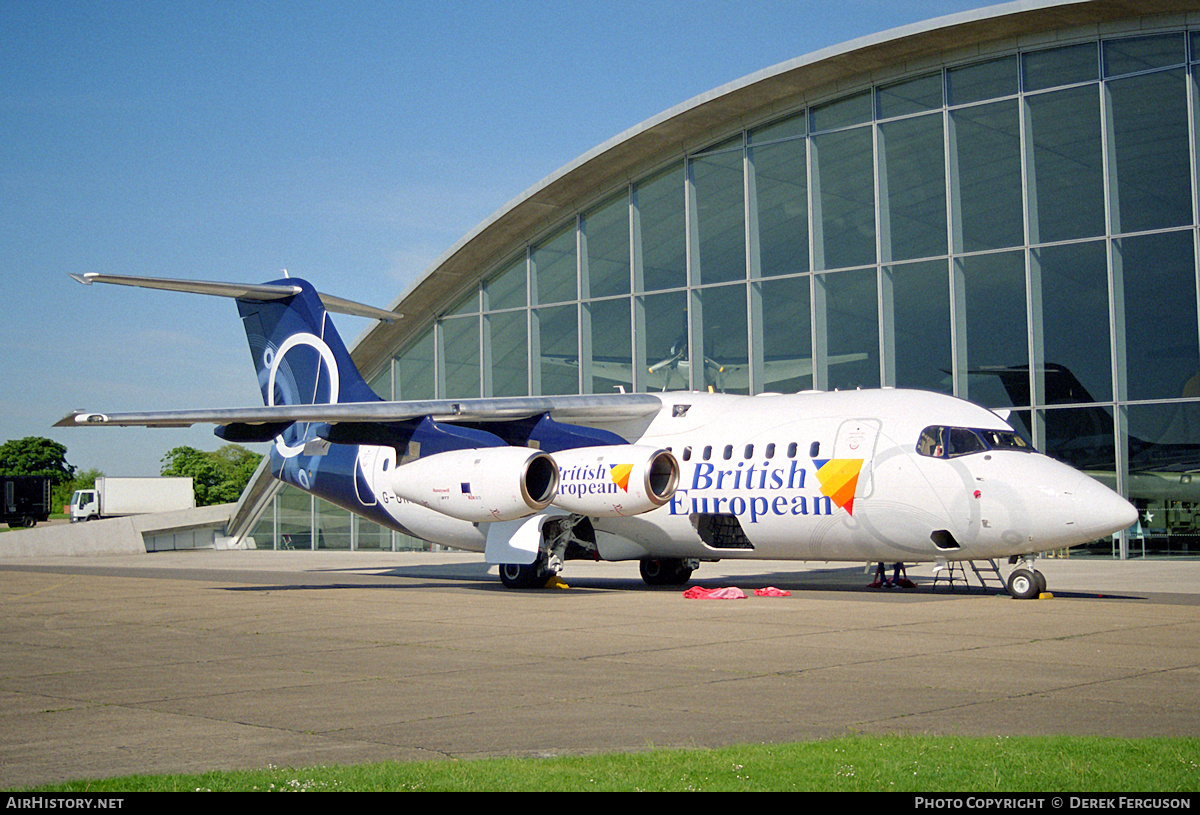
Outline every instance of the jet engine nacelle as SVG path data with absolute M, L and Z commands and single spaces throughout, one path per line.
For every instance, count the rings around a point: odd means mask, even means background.
M 512 521 L 530 515 L 547 507 L 555 497 L 559 481 L 558 467 L 549 455 L 529 448 L 504 446 L 447 451 L 406 463 L 396 468 L 392 477 L 392 490 L 396 496 L 458 519 L 474 522 Z
M 671 499 L 678 483 L 680 470 L 678 462 L 670 451 L 654 447 L 634 445 L 613 445 L 563 450 L 552 454 L 559 467 L 560 479 L 558 495 L 553 502 L 556 507 L 591 517 L 612 517 L 636 515 L 661 507 Z

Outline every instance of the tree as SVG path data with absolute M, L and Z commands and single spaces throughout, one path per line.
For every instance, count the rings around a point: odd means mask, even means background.
M 193 479 L 196 506 L 205 506 L 236 501 L 257 467 L 262 456 L 236 444 L 227 444 L 215 451 L 207 452 L 186 446 L 176 447 L 166 453 L 162 459 L 161 475 L 166 476 L 189 477 Z
M 6 441 L 0 448 L 0 475 L 44 475 L 50 477 L 52 484 L 57 485 L 67 482 L 74 476 L 76 468 L 66 462 L 66 446 L 43 437 L 27 437 L 22 439 Z

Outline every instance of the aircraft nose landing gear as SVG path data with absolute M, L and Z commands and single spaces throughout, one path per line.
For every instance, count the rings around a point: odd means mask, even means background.
M 1012 570 L 1007 581 L 1007 587 L 1010 594 L 1014 599 L 1036 599 L 1046 592 L 1046 579 L 1041 572 L 1033 568 L 1034 558 L 1028 557 L 1021 559 L 1019 567 Z

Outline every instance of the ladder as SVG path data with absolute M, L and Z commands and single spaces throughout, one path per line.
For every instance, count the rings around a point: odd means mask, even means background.
M 937 592 L 938 584 L 943 583 L 952 591 L 957 582 L 969 590 L 973 588 L 967 572 L 968 566 L 974 575 L 981 589 L 996 588 L 1007 591 L 1007 585 L 998 568 L 994 558 L 983 561 L 951 561 L 937 564 L 934 569 L 934 581 L 932 590 Z M 989 581 L 996 581 L 993 586 Z

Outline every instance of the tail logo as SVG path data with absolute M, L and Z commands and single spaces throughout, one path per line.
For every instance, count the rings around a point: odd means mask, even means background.
M 329 386 L 328 404 L 336 404 L 339 398 L 340 384 L 338 369 L 332 349 L 319 337 L 311 333 L 299 332 L 288 336 L 278 350 L 271 354 L 269 347 L 264 353 L 264 362 L 269 368 L 269 376 L 267 386 L 267 406 L 275 406 L 275 391 L 279 369 L 289 351 L 298 346 L 312 347 L 319 355 L 328 372 Z M 299 445 L 288 445 L 281 434 L 275 438 L 276 451 L 284 458 L 289 458 L 299 455 L 304 449 L 303 439 Z M 307 404 L 318 397 L 317 392 L 309 395 L 293 394 L 298 404 Z M 313 379 L 319 382 L 319 371 Z

